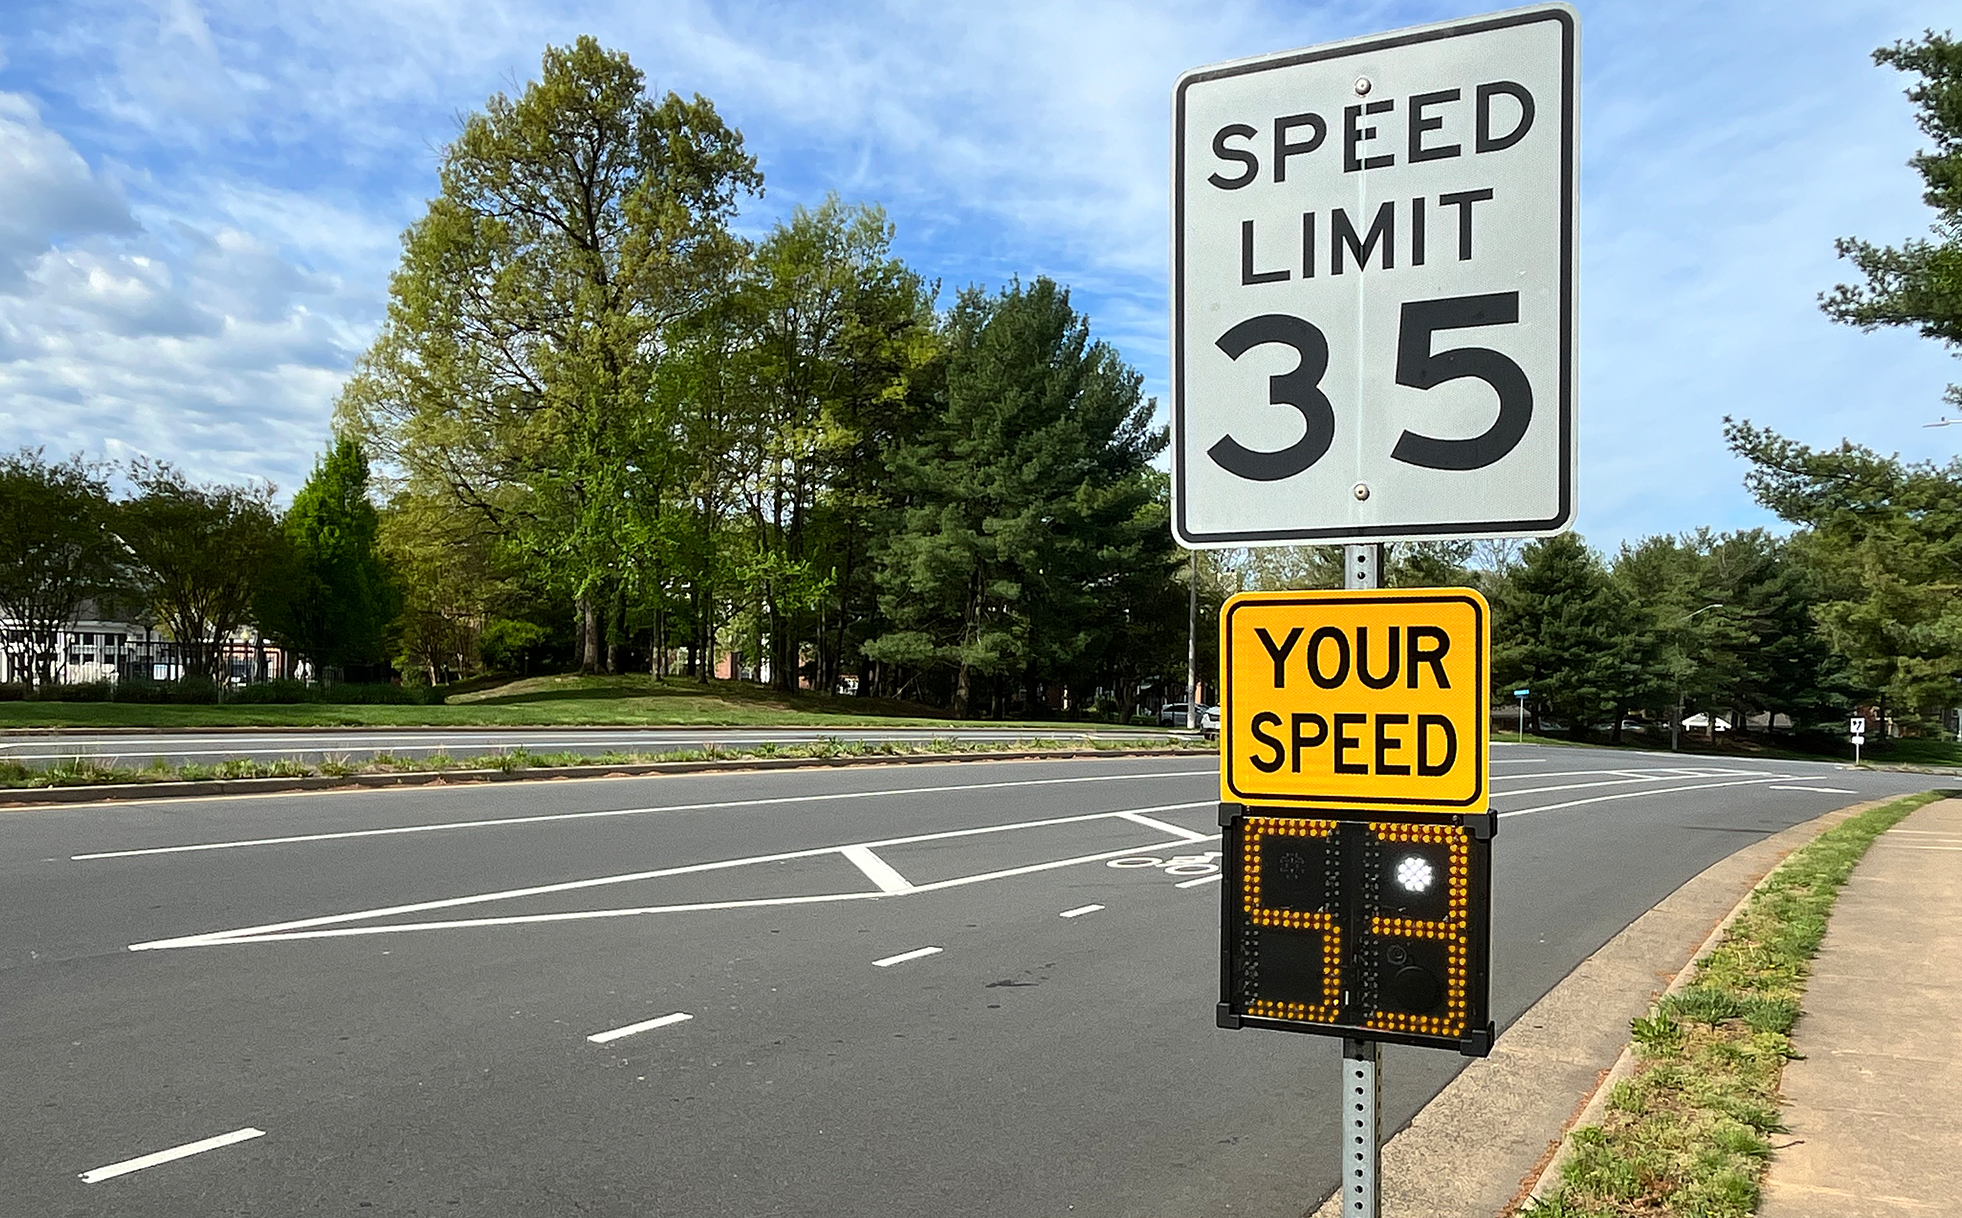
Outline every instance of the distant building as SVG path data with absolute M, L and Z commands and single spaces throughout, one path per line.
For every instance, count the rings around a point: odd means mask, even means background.
M 55 633 L 53 674 L 57 683 L 74 684 L 128 680 L 172 681 L 186 676 L 184 649 L 162 632 L 142 624 L 86 616 Z M 303 674 L 285 649 L 265 641 L 249 629 L 242 629 L 224 642 L 230 684 L 242 684 Z M 31 666 L 21 666 L 15 653 L 0 653 L 0 684 L 30 684 L 33 678 Z M 17 631 L 13 623 L 0 618 L 0 634 L 12 638 Z

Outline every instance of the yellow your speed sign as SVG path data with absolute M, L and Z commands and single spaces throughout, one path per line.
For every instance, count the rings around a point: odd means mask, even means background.
M 1489 609 L 1481 595 L 1472 589 L 1447 589 L 1248 593 L 1229 599 L 1222 616 L 1222 801 L 1246 804 L 1298 804 L 1462 815 L 1484 813 L 1488 806 L 1488 733 Z

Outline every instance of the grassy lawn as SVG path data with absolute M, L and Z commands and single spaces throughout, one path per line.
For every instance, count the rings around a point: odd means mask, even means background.
M 713 682 L 707 685 L 680 678 L 657 682 L 646 676 L 552 676 L 525 679 L 454 695 L 443 705 L 262 704 L 192 705 L 95 702 L 0 702 L 0 730 L 24 727 L 167 727 L 454 726 L 458 727 L 703 725 L 707 726 L 920 727 L 1033 726 L 1053 731 L 1112 726 L 1093 724 L 1030 724 L 951 720 L 931 707 L 899 701 L 802 693 L 787 695 L 745 682 Z
M 1690 983 L 1631 1024 L 1636 1070 L 1609 1093 L 1604 1121 L 1572 1132 L 1575 1155 L 1565 1166 L 1558 1194 L 1526 1213 L 1537 1218 L 1749 1218 L 1756 1210 L 1772 1133 L 1781 1132 L 1779 1084 L 1784 1062 L 1794 1055 L 1789 1034 L 1800 1012 L 1807 977 L 1841 887 L 1875 838 L 1914 810 L 1947 794 L 1930 792 L 1889 802 L 1845 821 L 1804 846 L 1762 882 L 1716 948 L 1702 961 Z

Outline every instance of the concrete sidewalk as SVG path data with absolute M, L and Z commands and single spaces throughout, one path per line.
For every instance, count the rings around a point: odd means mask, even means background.
M 1962 799 L 1926 805 L 1876 841 L 1843 889 L 1808 984 L 1794 1042 L 1803 1059 L 1788 1063 L 1783 1080 L 1789 1134 L 1773 1137 L 1777 1149 L 1768 1172 L 1760 1218 L 1899 1218 L 1906 1215 L 1962 1214 L 1962 976 Z

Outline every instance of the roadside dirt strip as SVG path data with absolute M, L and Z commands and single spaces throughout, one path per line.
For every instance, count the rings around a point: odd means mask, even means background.
M 1595 1119 L 1618 1070 L 1627 1071 L 1628 1026 L 1710 946 L 1760 881 L 1791 852 L 1838 823 L 1885 800 L 1854 804 L 1775 834 L 1738 851 L 1700 873 L 1605 944 L 1506 1030 L 1487 1059 L 1474 1060 L 1382 1150 L 1383 1218 L 1510 1218 L 1544 1179 L 1553 1178 L 1567 1131 Z M 1340 1197 L 1335 1194 L 1311 1212 L 1312 1218 L 1340 1218 Z

